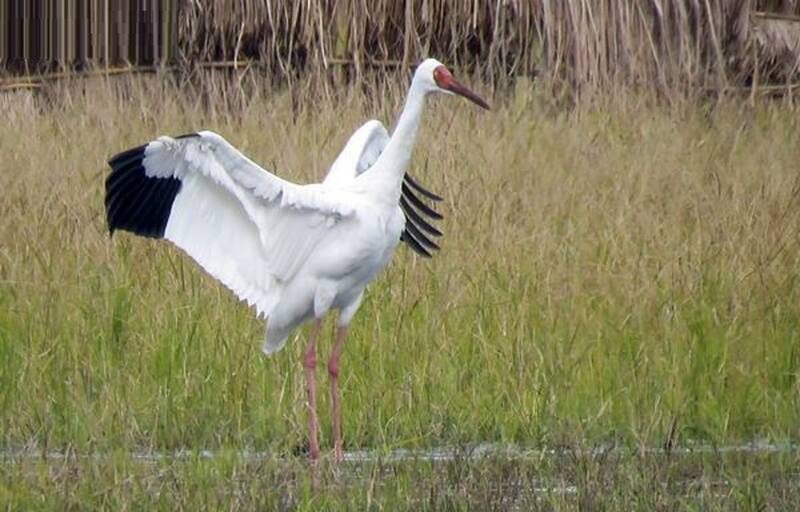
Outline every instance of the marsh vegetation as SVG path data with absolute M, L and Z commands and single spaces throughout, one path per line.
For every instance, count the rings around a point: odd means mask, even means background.
M 675 506 L 755 508 L 787 506 L 798 499 L 796 450 L 777 454 L 709 454 L 671 459 L 669 449 L 697 444 L 716 446 L 758 441 L 792 443 L 800 426 L 800 250 L 800 150 L 797 112 L 788 102 L 658 102 L 645 95 L 611 95 L 564 108 L 549 101 L 527 80 L 494 95 L 491 113 L 433 100 L 414 158 L 414 175 L 445 197 L 442 251 L 429 261 L 403 249 L 368 293 L 343 354 L 344 435 L 348 449 L 382 454 L 400 448 L 473 447 L 484 442 L 566 450 L 567 456 L 520 460 L 495 457 L 437 462 L 371 461 L 321 469 L 321 492 L 314 493 L 303 455 L 306 427 L 300 342 L 267 359 L 260 353 L 263 323 L 183 254 L 167 244 L 106 231 L 102 196 L 108 156 L 161 135 L 211 128 L 278 175 L 303 183 L 319 179 L 353 130 L 370 117 L 391 125 L 403 99 L 403 87 L 383 85 L 368 96 L 352 87 L 304 101 L 288 90 L 224 83 L 196 94 L 153 76 L 61 83 L 33 96 L 23 93 L 0 96 L 5 119 L 0 128 L 0 437 L 4 450 L 0 500 L 11 508 L 61 503 L 83 506 L 188 508 L 241 506 L 422 508 L 611 506 L 671 509 Z M 167 454 L 153 463 L 135 458 L 141 452 Z M 618 446 L 605 457 L 579 449 Z M 642 448 L 667 447 L 659 456 L 643 456 Z M 328 418 L 328 396 L 320 396 L 321 418 Z M 266 452 L 273 456 L 249 461 L 244 452 Z M 64 457 L 11 455 L 56 453 Z

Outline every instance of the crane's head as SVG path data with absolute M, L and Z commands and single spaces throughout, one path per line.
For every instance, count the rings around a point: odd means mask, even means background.
M 456 94 L 464 97 L 483 108 L 488 110 L 490 108 L 488 104 L 474 92 L 454 79 L 451 73 L 442 63 L 437 60 L 432 58 L 428 58 L 421 63 L 417 68 L 414 75 L 414 82 L 419 81 L 428 93 L 435 92 L 450 94 Z

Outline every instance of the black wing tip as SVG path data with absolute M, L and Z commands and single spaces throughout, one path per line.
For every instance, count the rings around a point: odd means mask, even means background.
M 401 196 L 400 203 L 401 208 L 407 220 L 413 223 L 418 228 L 433 236 L 438 237 L 443 236 L 443 232 L 423 219 L 411 206 L 406 199 L 407 198 Z
M 403 183 L 401 187 L 401 196 L 407 199 L 410 204 L 422 213 L 433 219 L 438 220 L 443 219 L 443 216 L 438 212 L 426 204 L 416 196 L 406 183 Z
M 184 134 L 173 137 L 176 141 L 177 140 L 189 138 L 200 137 L 200 134 L 197 132 L 192 132 Z
M 148 144 L 144 144 L 118 153 L 111 157 L 107 162 L 113 171 L 125 166 L 125 164 L 143 157 L 144 152 Z
M 407 232 L 409 231 L 404 231 L 401 235 L 401 240 L 407 244 L 414 252 L 423 257 L 428 258 L 432 258 L 432 254 L 422 245 Z
M 444 200 L 441 196 L 430 191 L 419 184 L 420 183 L 407 172 L 404 177 L 404 181 L 412 188 L 413 188 L 419 192 L 424 196 L 436 202 L 440 202 Z
M 106 180 L 106 188 L 105 205 L 107 222 L 110 236 L 117 230 L 129 231 L 141 236 L 153 238 L 163 238 L 175 198 L 181 187 L 180 179 L 172 177 L 153 177 L 146 174 L 143 163 L 147 143 L 119 153 L 110 158 L 108 163 L 112 170 Z M 184 139 L 198 134 L 187 134 L 179 137 Z
M 422 245 L 428 250 L 432 250 L 437 251 L 440 249 L 439 245 L 434 242 L 418 229 L 418 227 L 408 218 L 405 228 L 409 235 L 413 237 L 418 243 Z
M 443 235 L 441 231 L 423 218 L 423 215 L 435 220 L 440 220 L 444 217 L 438 212 L 423 202 L 416 194 L 417 193 L 432 201 L 443 201 L 442 197 L 421 186 L 410 174 L 406 173 L 402 185 L 400 204 L 406 218 L 406 227 L 401 238 L 414 252 L 423 257 L 432 258 L 432 252 L 440 250 L 440 246 L 430 239 L 429 235 L 439 237 Z

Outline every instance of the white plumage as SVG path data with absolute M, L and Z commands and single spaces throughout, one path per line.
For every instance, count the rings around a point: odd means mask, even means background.
M 345 329 L 360 305 L 365 287 L 388 264 L 401 237 L 417 252 L 426 256 L 439 247 L 428 237 L 442 235 L 420 215 L 437 218 L 438 214 L 420 201 L 415 192 L 435 200 L 439 198 L 421 187 L 406 173 L 426 97 L 431 92 L 456 92 L 487 108 L 484 101 L 456 81 L 441 63 L 429 58 L 416 71 L 403 113 L 391 138 L 379 121 L 369 121 L 353 134 L 321 184 L 298 185 L 280 178 L 258 166 L 216 133 L 206 131 L 174 138 L 164 137 L 114 156 L 109 162 L 113 170 L 107 181 L 106 209 L 110 230 L 122 229 L 146 236 L 169 239 L 268 321 L 263 351 L 270 354 L 282 348 L 291 330 L 314 317 L 319 322 L 330 309 L 339 310 L 339 329 Z M 337 435 L 337 457 L 341 450 L 341 438 Z M 316 435 L 312 435 L 312 458 Z M 335 373 L 338 377 L 338 351 Z M 314 347 L 315 333 L 309 346 Z

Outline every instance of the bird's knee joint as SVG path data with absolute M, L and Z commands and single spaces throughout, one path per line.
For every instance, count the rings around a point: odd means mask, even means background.
M 335 379 L 338 378 L 339 374 L 339 365 L 338 361 L 334 361 L 333 359 L 329 361 L 328 366 L 328 373 L 330 377 Z
M 303 365 L 306 369 L 310 370 L 314 370 L 316 367 L 316 356 L 314 352 L 310 351 L 305 354 Z

